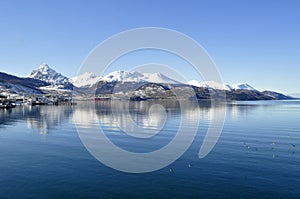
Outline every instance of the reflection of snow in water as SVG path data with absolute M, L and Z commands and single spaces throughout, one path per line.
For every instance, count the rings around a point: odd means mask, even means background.
M 80 125 L 81 128 L 89 128 L 90 126 L 94 126 L 98 124 L 98 119 L 97 115 L 95 111 L 92 107 L 79 108 L 75 107 L 73 110 L 73 121 L 76 121 L 76 125 Z
M 105 128 L 105 127 L 109 127 L 109 129 L 117 131 L 121 130 L 131 136 L 142 138 L 147 138 L 152 136 L 159 132 L 163 127 L 167 118 L 167 114 L 164 107 L 158 104 L 148 105 L 144 103 L 140 103 L 130 104 L 130 106 L 128 102 L 118 102 L 120 101 L 109 104 L 102 104 L 102 106 L 95 109 L 93 105 L 89 106 L 81 107 L 75 107 L 73 114 L 74 121 L 76 121 L 76 124 L 84 128 L 88 128 L 95 125 L 100 125 Z
M 156 104 L 150 106 L 147 111 L 143 114 L 138 114 L 137 112 L 133 113 L 134 114 L 124 111 L 126 112 L 120 112 L 114 113 L 114 116 L 120 129 L 129 135 L 134 137 L 141 138 L 147 138 L 151 137 L 160 132 L 162 128 L 163 128 L 167 117 L 165 109 L 162 105 Z
M 180 108 L 176 102 L 138 102 L 122 101 L 114 100 L 116 101 L 102 102 L 88 105 L 78 106 L 74 107 L 73 118 L 76 117 L 74 121 L 80 122 L 77 125 L 88 128 L 89 125 L 93 125 L 97 124 L 102 126 L 103 128 L 107 127 L 111 130 L 117 132 L 121 130 L 125 133 L 135 137 L 143 138 L 147 138 L 152 136 L 161 131 L 165 124 L 169 115 L 176 113 L 174 112 L 180 113 Z M 197 109 L 191 108 L 187 108 L 184 112 L 185 117 L 193 117 L 193 114 L 195 114 L 194 118 L 198 118 L 197 115 Z
M 29 128 L 36 129 L 38 130 L 40 134 L 48 134 L 50 129 L 56 127 L 61 126 L 61 124 L 67 121 L 71 112 L 71 107 L 67 106 L 38 106 L 34 107 L 30 106 L 24 106 L 22 112 L 23 110 L 23 115 L 26 114 L 27 127 Z
M 214 115 L 209 106 L 200 106 L 189 102 L 185 103 L 181 103 L 181 107 L 177 101 L 152 101 L 135 102 L 115 100 L 116 101 L 110 101 L 97 103 L 91 102 L 86 103 L 84 102 L 72 107 L 68 106 L 26 106 L 16 107 L 10 115 L 10 118 L 4 115 L 9 113 L 3 112 L 3 122 L 9 119 L 11 120 L 15 117 L 18 119 L 22 118 L 25 119 L 28 128 L 37 129 L 42 134 L 47 134 L 50 130 L 67 122 L 71 114 L 74 122 L 76 118 L 76 125 L 81 125 L 81 127 L 90 128 L 88 127 L 97 125 L 97 128 L 110 129 L 111 131 L 105 133 L 126 133 L 132 136 L 142 138 L 148 138 L 161 131 L 166 123 L 171 119 L 174 114 L 178 117 L 183 117 L 185 123 L 189 123 L 196 122 L 200 117 L 201 120 L 210 120 Z

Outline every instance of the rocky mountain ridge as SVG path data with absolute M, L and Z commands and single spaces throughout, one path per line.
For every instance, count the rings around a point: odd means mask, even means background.
M 98 76 L 90 72 L 84 73 L 75 77 L 69 78 L 54 70 L 46 64 L 42 64 L 37 69 L 32 71 L 27 77 L 23 78 L 3 73 L 0 73 L 0 95 L 31 95 L 53 93 L 71 93 L 76 96 L 81 96 L 100 97 L 112 99 L 119 99 L 124 98 L 134 100 L 165 99 L 183 98 L 188 99 L 194 97 L 198 99 L 209 99 L 213 96 L 217 96 L 226 95 L 226 100 L 274 100 L 293 99 L 293 97 L 287 96 L 281 93 L 270 91 L 265 91 L 261 92 L 250 85 L 246 83 L 231 85 L 218 83 L 211 81 L 201 82 L 196 80 L 192 80 L 184 83 L 174 80 L 161 73 L 148 73 L 121 71 L 115 71 L 108 74 L 103 77 Z

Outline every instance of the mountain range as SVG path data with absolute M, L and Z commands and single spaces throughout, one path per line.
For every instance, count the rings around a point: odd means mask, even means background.
M 75 77 L 69 78 L 54 70 L 46 64 L 42 64 L 25 77 L 19 77 L 0 72 L 0 95 L 4 96 L 11 95 L 16 96 L 42 94 L 54 93 L 55 94 L 72 94 L 76 96 L 98 96 L 108 98 L 128 98 L 134 100 L 161 99 L 175 99 L 179 97 L 188 98 L 195 96 L 199 99 L 210 99 L 211 94 L 226 93 L 226 98 L 230 100 L 273 100 L 292 99 L 294 98 L 283 94 L 271 91 L 265 91 L 261 92 L 250 85 L 246 83 L 242 83 L 233 85 L 223 84 L 211 81 L 204 82 L 193 80 L 186 82 L 180 82 L 172 79 L 161 73 L 148 73 L 121 71 L 112 72 L 102 78 L 90 72 L 87 72 Z
M 27 78 L 29 78 L 39 80 L 48 83 L 48 85 L 44 87 L 40 88 L 43 89 L 48 89 L 52 90 L 59 89 L 63 89 L 72 90 L 73 86 L 73 84 L 68 80 L 70 79 L 66 77 L 52 69 L 46 64 L 44 63 L 37 68 L 39 69 L 33 70 L 29 75 L 28 73 Z

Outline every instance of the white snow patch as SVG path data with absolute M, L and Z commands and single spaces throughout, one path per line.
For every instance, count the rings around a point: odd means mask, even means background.
M 257 90 L 255 88 L 251 86 L 247 83 L 241 83 L 237 84 L 231 85 L 232 90 Z
M 192 81 L 188 81 L 188 84 L 193 86 L 206 88 L 210 89 L 227 90 L 231 90 L 231 87 L 229 85 L 223 84 L 217 82 L 211 81 L 206 81 L 202 82 L 195 80 L 190 80 Z
M 231 85 L 218 83 L 218 82 L 211 81 L 207 81 L 201 82 L 196 80 L 192 80 L 187 82 L 188 84 L 193 86 L 206 88 L 222 90 L 232 91 L 233 90 L 256 90 L 255 88 L 251 86 L 247 83 L 243 83 Z
M 78 76 L 76 76 L 71 78 L 70 81 L 74 86 L 79 87 L 90 87 L 94 85 L 100 81 L 101 79 L 102 78 L 98 76 L 93 73 L 89 72 L 86 72 Z
M 138 72 L 118 71 L 114 71 L 116 72 L 112 72 L 105 76 L 101 79 L 102 81 L 111 82 L 144 82 L 159 83 L 176 84 L 181 83 L 168 77 L 160 73 L 142 73 Z

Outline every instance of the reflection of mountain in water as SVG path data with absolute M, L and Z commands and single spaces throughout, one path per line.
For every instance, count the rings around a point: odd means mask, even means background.
M 38 129 L 40 133 L 45 134 L 47 134 L 50 129 L 55 128 L 62 125 L 64 123 L 68 122 L 70 116 L 72 112 L 72 107 L 68 106 L 46 106 L 42 107 L 36 107 L 39 109 L 38 112 L 38 118 L 33 118 L 29 117 L 27 118 L 27 122 L 28 126 L 34 129 Z
M 167 103 L 165 102 L 156 102 L 146 101 L 138 102 L 113 100 L 111 101 L 106 101 L 98 102 L 90 104 L 82 103 L 84 104 L 78 104 L 74 110 L 73 117 L 83 125 L 87 127 L 94 124 L 104 126 L 108 126 L 112 129 L 118 130 L 120 129 L 127 133 L 131 132 L 136 131 L 142 132 L 146 134 L 152 131 L 158 131 L 164 126 L 165 120 L 168 115 L 180 112 L 180 110 L 178 106 L 178 102 L 172 101 Z
M 113 129 L 120 133 L 119 129 L 126 133 L 135 132 L 140 132 L 146 135 L 139 135 L 142 137 L 147 137 L 147 134 L 154 134 L 154 132 L 160 131 L 164 126 L 165 122 L 167 122 L 167 118 L 178 117 L 182 116 L 187 120 L 194 120 L 199 119 L 201 113 L 207 114 L 210 108 L 211 104 L 206 102 L 200 104 L 192 101 L 186 101 L 166 100 L 142 101 L 138 102 L 122 100 L 111 100 L 107 101 L 103 101 L 94 103 L 79 103 L 74 109 L 73 118 L 83 127 L 87 128 L 91 125 L 100 125 L 105 128 L 107 126 L 109 129 Z
M 26 122 L 29 128 L 36 129 L 42 134 L 47 134 L 50 130 L 69 122 L 69 117 L 77 118 L 76 121 L 81 121 L 76 125 L 84 125 L 88 128 L 90 124 L 105 127 L 109 127 L 110 130 L 116 130 L 109 133 L 120 133 L 122 131 L 130 134 L 132 132 L 140 132 L 144 134 L 136 135 L 145 138 L 156 133 L 162 129 L 167 121 L 167 118 L 182 116 L 187 120 L 192 121 L 200 118 L 200 122 L 205 121 L 210 122 L 218 113 L 219 108 L 221 112 L 225 107 L 229 116 L 235 118 L 242 114 L 243 116 L 253 109 L 253 106 L 257 108 L 263 106 L 257 106 L 245 104 L 241 105 L 230 104 L 225 106 L 215 106 L 212 109 L 210 102 L 201 102 L 201 103 L 189 101 L 181 102 L 174 100 L 143 101 L 137 102 L 131 101 L 109 100 L 110 101 L 92 102 L 79 102 L 75 107 L 65 106 L 21 106 L 8 110 L 0 110 L 0 128 L 2 127 L 15 125 L 19 122 Z
M 49 130 L 55 128 L 59 126 L 63 123 L 66 123 L 69 119 L 72 109 L 70 106 L 22 106 L 9 110 L 0 110 L 0 127 L 10 125 L 14 125 L 18 122 L 22 122 L 22 121 L 26 122 L 28 127 L 33 129 L 37 129 L 41 134 L 48 134 Z
M 178 145 L 177 149 L 186 146 L 185 144 L 191 140 L 198 132 L 198 128 L 201 123 L 206 130 L 212 123 L 214 127 L 210 132 L 211 136 L 208 141 L 211 147 L 215 142 L 215 138 L 220 137 L 212 131 L 216 128 L 216 132 L 220 134 L 219 127 L 223 124 L 222 116 L 227 107 L 224 104 L 212 105 L 211 102 L 207 103 L 207 101 L 202 102 L 185 100 L 159 100 L 134 102 L 129 100 L 109 100 L 104 101 L 79 104 L 74 108 L 73 118 L 80 136 L 83 136 L 86 143 L 93 143 L 92 146 L 97 146 L 95 140 L 102 140 L 106 137 L 101 137 L 103 132 L 108 140 L 119 147 L 132 152 L 138 152 L 142 153 L 157 150 L 167 145 L 172 144 L 175 139 Z M 109 150 L 109 147 L 104 149 L 103 150 Z M 181 138 L 182 140 L 178 142 Z

